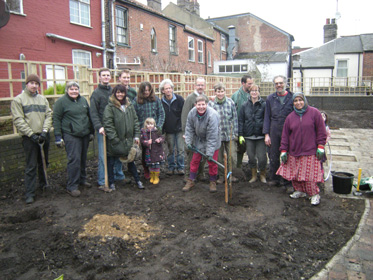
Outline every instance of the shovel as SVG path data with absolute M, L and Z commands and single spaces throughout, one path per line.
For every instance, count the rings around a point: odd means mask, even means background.
M 208 158 L 208 156 L 200 151 L 194 146 L 193 145 L 191 150 L 198 153 L 202 155 L 203 157 Z M 220 167 L 224 169 L 226 169 L 226 167 L 224 165 L 213 159 L 211 161 L 215 163 Z M 227 180 L 228 180 L 232 172 L 229 172 L 227 176 Z
M 45 188 L 49 186 L 47 173 L 47 169 L 45 155 L 43 147 L 44 146 L 44 142 L 40 143 L 39 143 L 41 154 L 43 169 L 43 171 L 45 179 L 46 185 L 44 187 L 43 192 Z

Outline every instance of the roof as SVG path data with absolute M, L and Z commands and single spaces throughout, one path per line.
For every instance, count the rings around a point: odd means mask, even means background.
M 355 54 L 362 53 L 366 51 L 373 51 L 373 33 L 371 34 L 366 34 L 347 36 L 343 36 L 326 43 L 317 48 L 313 48 L 298 53 L 301 59 L 301 63 L 303 68 L 334 68 L 334 54 Z M 293 61 L 293 68 L 299 68 L 300 64 L 299 61 Z
M 234 59 L 253 59 L 255 60 L 257 64 L 264 63 L 279 63 L 286 62 L 287 60 L 288 53 L 286 52 L 256 52 L 254 53 L 241 53 L 235 56 Z

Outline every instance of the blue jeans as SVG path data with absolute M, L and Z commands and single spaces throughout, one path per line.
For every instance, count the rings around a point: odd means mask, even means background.
M 104 154 L 103 139 L 103 135 L 97 132 L 98 153 L 98 185 L 101 185 L 99 186 L 105 185 L 105 179 Z M 123 180 L 125 177 L 122 170 L 122 164 L 119 159 L 120 158 L 116 158 L 114 165 L 114 179 L 117 180 Z
M 118 161 L 122 164 L 119 159 L 119 157 L 115 157 L 109 156 L 107 157 L 108 167 L 108 177 L 109 185 L 113 184 L 115 182 L 114 177 L 114 171 L 116 162 Z M 133 177 L 136 183 L 140 182 L 140 178 L 138 174 L 137 169 L 134 162 L 129 162 L 127 165 L 129 171 Z
M 168 147 L 168 154 L 167 158 L 168 164 L 168 169 L 171 170 L 184 170 L 184 142 L 183 135 L 182 131 L 174 134 L 166 134 L 166 139 Z M 175 158 L 175 154 L 176 152 L 176 156 Z

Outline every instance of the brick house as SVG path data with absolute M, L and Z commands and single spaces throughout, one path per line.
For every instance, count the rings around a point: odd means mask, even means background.
M 102 67 L 105 63 L 103 59 L 104 48 L 102 47 L 101 6 L 100 1 L 78 0 L 63 1 L 25 0 L 5 0 L 10 10 L 10 18 L 8 23 L 0 29 L 0 58 L 5 59 L 68 63 L 81 64 L 95 68 Z M 53 76 L 53 70 L 46 64 L 42 77 L 47 78 Z M 64 69 L 56 68 L 55 73 L 56 77 L 64 77 Z M 21 73 L 14 73 L 14 78 L 22 79 L 25 74 L 22 70 Z
M 108 54 L 109 67 L 117 69 L 128 68 L 136 70 L 163 72 L 182 72 L 202 74 L 207 74 L 212 72 L 212 64 L 211 53 L 213 53 L 214 43 L 215 38 L 206 34 L 203 30 L 191 27 L 174 18 L 169 17 L 161 11 L 161 1 L 157 0 L 148 0 L 148 5 L 144 5 L 136 1 L 126 0 L 118 0 L 112 2 L 113 6 L 109 11 L 108 18 L 112 28 L 108 28 L 107 38 L 112 44 L 115 51 Z

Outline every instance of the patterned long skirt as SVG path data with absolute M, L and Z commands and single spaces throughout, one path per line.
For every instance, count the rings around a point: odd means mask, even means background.
M 295 190 L 306 193 L 310 196 L 312 196 L 319 193 L 320 191 L 317 185 L 318 182 L 324 182 L 323 177 L 323 173 L 320 161 L 316 157 L 315 155 L 308 156 L 304 156 L 296 157 L 289 155 L 288 160 L 286 164 L 281 164 L 276 174 L 281 176 L 285 179 L 291 181 Z

